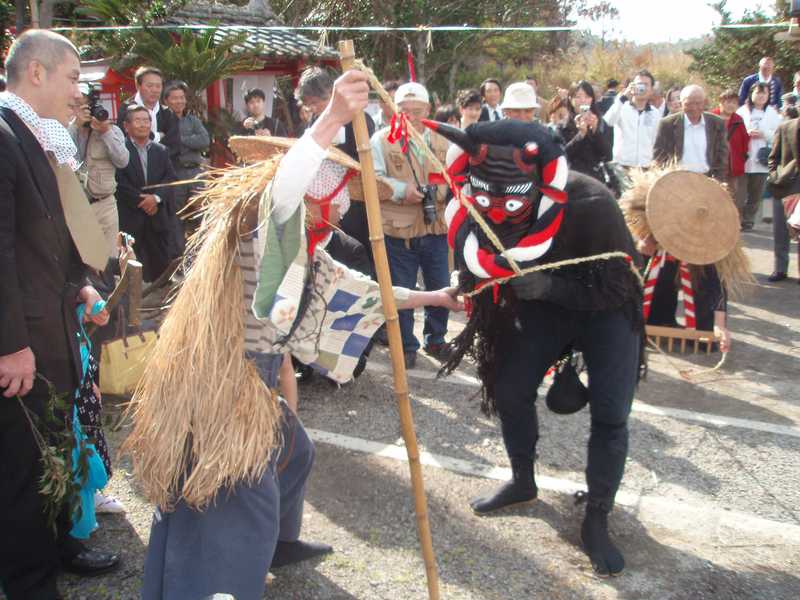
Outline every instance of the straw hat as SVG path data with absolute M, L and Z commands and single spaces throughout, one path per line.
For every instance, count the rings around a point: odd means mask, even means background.
M 278 154 L 283 154 L 296 143 L 298 139 L 273 136 L 234 136 L 229 139 L 230 148 L 242 162 L 254 162 L 266 160 Z M 359 173 L 348 182 L 348 189 L 351 200 L 360 201 L 365 200 L 360 175 L 362 165 L 337 148 L 331 147 L 327 150 L 327 158 Z M 394 191 L 388 181 L 380 177 L 376 177 L 378 186 L 379 201 L 391 200 Z
M 287 151 L 296 143 L 298 139 L 273 136 L 234 136 L 229 139 L 229 146 L 242 162 L 254 162 L 266 160 L 277 154 L 283 154 Z M 327 158 L 346 167 L 360 172 L 361 168 L 360 164 L 345 153 L 331 146 L 327 152 Z
M 650 229 L 658 244 L 675 257 L 690 264 L 699 265 L 711 264 L 721 260 L 733 251 L 739 239 L 740 233 L 739 214 L 729 193 L 718 183 L 703 175 L 685 171 L 674 171 L 666 174 L 653 184 L 647 196 L 646 214 Z

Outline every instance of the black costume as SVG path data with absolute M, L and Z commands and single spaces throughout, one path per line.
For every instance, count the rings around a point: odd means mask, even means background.
M 29 346 L 35 357 L 37 371 L 51 382 L 59 393 L 71 399 L 80 377 L 80 357 L 77 342 L 78 322 L 74 314 L 79 290 L 87 283 L 84 266 L 66 224 L 56 177 L 45 153 L 31 129 L 9 108 L 0 108 L 0 281 L 0 356 L 11 355 Z M 39 492 L 39 479 L 42 474 L 40 454 L 27 419 L 16 399 L 0 397 L 0 565 L 0 587 L 10 600 L 57 597 L 56 580 L 60 560 L 69 560 L 84 551 L 83 546 L 68 534 L 72 526 L 69 509 L 65 506 L 58 518 L 56 536 L 49 526 L 45 516 L 43 496 Z M 37 377 L 32 390 L 22 400 L 28 409 L 43 419 L 49 395 L 46 383 Z
M 495 249 L 478 224 L 463 208 L 448 207 L 450 235 L 463 293 L 489 287 L 471 298 L 470 319 L 464 331 L 454 342 L 454 355 L 444 368 L 451 372 L 466 353 L 475 358 L 482 383 L 483 412 L 499 415 L 514 478 L 495 494 L 472 501 L 473 510 L 479 515 L 537 497 L 532 467 L 539 435 L 535 402 L 537 390 L 550 366 L 574 350 L 583 352 L 591 383 L 588 393 L 592 421 L 587 464 L 588 506 L 582 532 L 583 543 L 598 573 L 620 573 L 624 560 L 608 538 L 606 519 L 622 477 L 628 448 L 628 418 L 639 371 L 643 324 L 641 286 L 631 267 L 634 245 L 619 208 L 607 188 L 591 177 L 567 172 L 562 150 L 554 143 L 548 130 L 536 124 L 504 121 L 472 125 L 463 132 L 441 124 L 425 123 L 467 151 L 450 165 L 451 176 L 467 172 L 462 193 L 483 217 L 505 248 L 505 256 Z M 616 252 L 613 257 L 514 276 L 506 257 L 512 256 L 520 268 Z

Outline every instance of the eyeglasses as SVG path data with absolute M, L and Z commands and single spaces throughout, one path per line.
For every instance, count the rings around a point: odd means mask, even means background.
M 412 108 L 400 107 L 400 112 L 409 116 L 416 117 L 424 117 L 428 116 L 429 110 L 422 108 Z

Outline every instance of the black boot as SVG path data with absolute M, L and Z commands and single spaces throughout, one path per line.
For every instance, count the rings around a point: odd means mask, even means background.
M 512 463 L 512 469 L 513 477 L 512 481 L 505 483 L 492 495 L 477 498 L 471 501 L 470 505 L 474 513 L 481 516 L 500 509 L 516 505 L 530 502 L 537 498 L 538 490 L 534 480 L 532 460 L 520 460 L 514 459 Z
M 270 568 L 275 569 L 311 559 L 333 552 L 333 548 L 326 544 L 311 542 L 306 542 L 298 540 L 293 542 L 278 541 L 273 557 Z
M 581 538 L 585 551 L 589 557 L 596 574 L 602 577 L 621 575 L 625 565 L 623 555 L 613 543 L 609 537 L 607 520 L 609 509 L 601 504 L 594 503 L 590 500 L 587 505 L 586 512 L 581 531 Z

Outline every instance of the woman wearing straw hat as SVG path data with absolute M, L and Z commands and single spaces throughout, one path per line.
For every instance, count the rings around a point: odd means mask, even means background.
M 646 173 L 634 173 L 632 186 L 621 199 L 621 207 L 632 233 L 639 241 L 638 247 L 643 254 L 651 257 L 645 276 L 644 312 L 647 324 L 674 327 L 679 326 L 676 314 L 682 303 L 683 313 L 682 325 L 687 328 L 714 332 L 721 352 L 729 352 L 731 337 L 727 325 L 727 298 L 739 293 L 743 285 L 753 281 L 748 262 L 740 243 L 739 218 L 735 203 L 726 189 L 715 181 L 700 174 L 672 169 L 653 169 Z
M 381 325 L 378 286 L 331 260 L 323 248 L 339 210 L 348 202 L 344 181 L 354 162 L 326 149 L 340 128 L 368 103 L 366 75 L 350 71 L 337 80 L 330 103 L 320 119 L 282 158 L 224 171 L 203 193 L 204 218 L 189 253 L 194 258 L 165 322 L 146 373 L 133 399 L 134 429 L 126 444 L 144 493 L 157 507 L 149 542 L 142 595 L 143 600 L 204 598 L 226 593 L 240 600 L 262 599 L 267 571 L 332 551 L 330 546 L 300 541 L 305 483 L 313 464 L 314 447 L 299 420 L 274 391 L 284 352 L 301 353 L 341 379 L 357 362 L 353 347 L 370 337 L 353 335 L 337 352 L 323 335 L 349 327 L 358 334 L 355 305 L 366 330 Z M 396 289 L 396 295 L 409 308 L 433 303 L 455 310 L 460 306 L 449 290 L 422 292 Z M 257 145 L 242 148 L 263 154 L 276 146 L 266 138 L 247 138 Z M 303 198 L 310 204 L 307 230 Z

